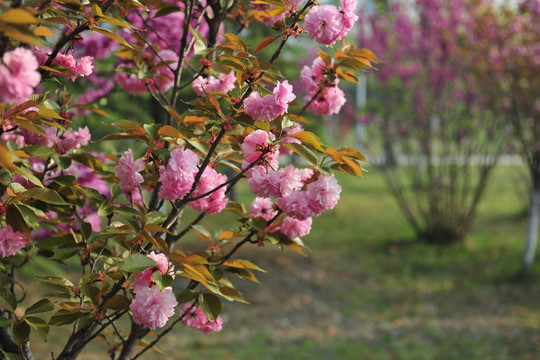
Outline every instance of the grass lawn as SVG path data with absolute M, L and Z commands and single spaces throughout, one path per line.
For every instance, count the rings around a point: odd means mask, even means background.
M 480 206 L 476 225 L 465 243 L 441 248 L 414 242 L 412 231 L 404 220 L 377 169 L 371 169 L 366 180 L 341 176 L 339 181 L 344 189 L 342 200 L 335 209 L 325 213 L 314 221 L 312 234 L 303 240 L 313 250 L 307 258 L 288 250 L 283 253 L 269 245 L 263 248 L 253 246 L 242 249 L 237 257 L 250 259 L 268 272 L 258 275 L 261 285 L 242 280 L 235 283 L 250 305 L 226 302 L 223 316 L 224 328 L 220 333 L 205 335 L 180 326 L 158 346 L 166 355 L 148 352 L 143 359 L 296 359 L 536 359 L 540 357 L 540 260 L 534 265 L 530 279 L 517 281 L 513 276 L 519 271 L 526 224 L 524 198 L 511 188 L 516 182 L 513 168 L 497 168 Z M 210 218 L 202 222 L 207 227 L 220 226 Z M 103 359 L 90 354 L 80 358 L 87 359 Z

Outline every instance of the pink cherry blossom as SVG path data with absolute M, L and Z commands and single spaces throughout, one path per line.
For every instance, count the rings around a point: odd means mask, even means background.
M 84 56 L 79 59 L 75 67 L 75 73 L 79 76 L 83 77 L 91 75 L 93 71 L 94 65 L 94 58 L 90 56 Z
M 42 128 L 45 132 L 46 135 L 41 134 L 30 131 L 25 129 L 21 129 L 21 133 L 22 133 L 25 145 L 40 145 L 48 147 L 52 147 L 56 139 L 56 134 L 58 129 L 51 126 L 43 126 Z
M 91 75 L 93 73 L 94 65 L 94 58 L 91 56 L 84 56 L 80 58 L 75 58 L 72 51 L 65 53 L 59 53 L 55 58 L 52 63 L 56 65 L 61 65 L 69 70 L 74 74 L 58 73 L 53 73 L 56 75 L 64 76 L 73 81 L 75 81 L 77 77 L 83 77 Z M 39 59 L 44 62 L 48 55 L 44 49 L 39 53 L 46 54 Z
M 278 200 L 278 204 L 280 208 L 283 212 L 289 216 L 300 220 L 304 220 L 315 215 L 309 204 L 305 191 L 295 191 L 289 195 Z
M 220 73 L 217 78 L 213 76 L 211 76 L 204 78 L 200 76 L 194 80 L 193 79 L 192 85 L 194 90 L 199 96 L 204 97 L 206 92 L 220 92 L 227 93 L 235 89 L 235 85 L 236 77 L 234 71 L 230 71 L 228 74 Z
M 158 266 L 148 268 L 142 271 L 137 274 L 134 280 L 133 286 L 133 291 L 137 294 L 144 288 L 146 288 L 155 284 L 153 277 L 153 273 L 156 271 L 160 272 L 163 275 L 167 274 L 172 276 L 174 279 L 174 267 L 169 261 L 166 255 L 162 253 L 157 254 L 152 251 L 147 257 L 155 261 Z
M 27 236 L 25 233 L 14 231 L 10 224 L 0 229 L 0 257 L 6 257 L 14 255 L 20 252 L 22 248 L 26 247 L 27 241 Z
M 140 159 L 134 160 L 131 148 L 124 153 L 119 160 L 119 164 L 115 168 L 116 172 L 116 176 L 120 181 L 121 186 L 124 192 L 130 192 L 134 190 L 140 184 L 144 181 L 143 176 L 139 173 L 145 169 L 145 164 L 144 159 Z
M 30 50 L 20 47 L 4 53 L 2 60 L 4 64 L 0 64 L 0 95 L 0 103 L 25 101 L 34 92 L 34 88 L 40 83 L 41 77 L 40 73 L 38 72 L 39 64 L 34 54 Z
M 244 102 L 244 111 L 256 121 L 271 121 L 287 112 L 289 103 L 297 97 L 294 95 L 292 85 L 290 85 L 286 79 L 282 82 L 278 81 L 278 82 L 272 93 L 261 97 L 259 93 L 253 92 Z
M 72 149 L 77 149 L 83 146 L 87 145 L 91 138 L 90 132 L 87 126 L 83 127 L 85 128 L 80 128 L 76 131 L 70 129 L 66 131 L 57 138 L 57 143 L 62 153 L 66 153 Z
M 194 329 L 199 330 L 207 334 L 211 332 L 219 332 L 222 328 L 223 321 L 219 315 L 215 321 L 210 320 L 199 307 L 193 309 L 191 304 L 186 304 L 184 308 L 181 312 L 181 314 L 185 314 L 184 318 L 182 319 L 182 323 L 187 326 Z
M 352 28 L 358 19 L 358 16 L 354 13 L 357 5 L 357 0 L 341 0 L 342 7 L 340 8 L 341 16 L 341 21 L 343 26 L 342 30 L 342 34 L 338 40 L 347 35 L 347 34 Z
M 322 175 L 322 173 L 316 181 L 307 185 L 306 193 L 309 204 L 309 206 L 315 214 L 319 215 L 322 211 L 334 208 L 338 201 L 342 190 L 337 181 L 333 175 Z
M 225 186 L 202 198 L 189 203 L 190 206 L 197 211 L 201 212 L 203 211 L 208 214 L 212 214 L 220 212 L 224 209 L 228 202 L 228 198 L 225 198 L 225 194 L 227 187 Z M 194 197 L 204 194 L 214 189 L 227 181 L 227 177 L 220 173 L 208 165 L 205 169 L 192 195 Z
M 312 222 L 312 218 L 310 216 L 304 220 L 299 220 L 288 216 L 284 218 L 284 219 L 279 229 L 283 234 L 290 238 L 301 237 L 308 235 L 311 229 Z
M 252 218 L 261 217 L 267 221 L 271 220 L 277 213 L 277 210 L 272 206 L 274 205 L 270 198 L 266 198 L 256 197 L 250 206 L 250 217 Z
M 174 309 L 178 304 L 170 286 L 161 291 L 157 285 L 152 285 L 154 286 L 141 288 L 130 305 L 130 309 L 133 314 L 135 322 L 138 324 L 144 324 L 151 330 L 165 326 L 169 318 L 174 315 Z
M 271 162 L 277 158 L 278 154 L 274 145 L 270 143 L 276 138 L 272 133 L 268 133 L 261 129 L 254 131 L 247 136 L 246 136 L 242 145 L 242 151 L 245 159 L 250 163 L 256 161 L 265 151 L 264 157 L 265 162 Z
M 159 170 L 160 176 L 159 181 L 162 185 L 158 195 L 163 199 L 173 201 L 182 197 L 190 191 L 193 183 L 195 175 L 198 169 L 199 158 L 194 152 L 188 149 L 178 148 L 171 151 L 169 162 L 166 167 L 162 165 Z
M 310 37 L 311 38 L 324 45 L 332 45 L 343 36 L 343 28 L 341 14 L 335 6 L 331 5 L 321 5 L 312 7 L 305 17 L 305 29 Z
M 308 180 L 313 176 L 314 172 L 312 169 L 308 168 L 302 168 L 304 169 L 299 169 L 301 180 L 304 184 Z
M 326 66 L 324 62 L 320 57 L 316 57 L 311 66 L 305 65 L 302 69 L 300 73 L 303 85 L 309 93 L 313 94 L 317 92 L 319 88 L 319 84 L 325 80 L 324 71 L 323 71 Z M 336 86 L 340 79 L 336 77 L 331 84 Z
M 336 86 L 337 87 L 329 87 L 325 88 L 309 106 L 309 109 L 314 111 L 315 114 L 331 115 L 338 113 L 346 101 L 344 92 Z M 306 101 L 310 101 L 313 95 L 308 95 L 304 97 Z
M 287 196 L 297 189 L 301 188 L 302 184 L 299 171 L 293 165 L 289 165 L 285 168 L 279 169 L 278 170 L 268 169 L 263 166 L 258 166 L 256 170 L 250 173 L 250 177 L 248 179 L 248 184 L 252 192 L 257 196 L 266 198 L 271 197 L 279 198 Z
M 271 121 L 275 119 L 278 115 L 277 114 L 279 108 L 276 104 L 272 95 L 267 95 L 262 98 L 258 92 L 253 92 L 244 102 L 244 109 L 245 113 L 252 117 L 256 121 Z
M 293 88 L 291 84 L 286 80 L 282 81 L 278 81 L 273 91 L 273 96 L 276 103 L 280 108 L 278 116 L 283 115 L 288 109 L 288 104 L 294 100 L 296 96 L 293 92 Z

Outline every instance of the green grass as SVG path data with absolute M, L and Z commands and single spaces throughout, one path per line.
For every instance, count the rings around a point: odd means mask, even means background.
M 288 250 L 283 253 L 269 245 L 262 248 L 255 246 L 242 248 L 237 257 L 249 259 L 269 272 L 258 275 L 261 285 L 242 280 L 234 283 L 251 304 L 225 303 L 224 328 L 220 333 L 205 335 L 180 326 L 158 345 L 166 356 L 150 351 L 144 359 L 200 360 L 205 359 L 334 359 L 338 360 L 375 359 L 536 359 L 540 353 L 540 303 L 537 298 L 540 291 L 540 260 L 534 265 L 529 279 L 517 281 L 515 276 L 519 269 L 526 225 L 524 198 L 513 189 L 514 168 L 497 168 L 479 208 L 479 214 L 474 228 L 463 244 L 437 247 L 415 241 L 413 232 L 402 216 L 377 169 L 371 169 L 366 180 L 341 176 L 339 180 L 343 188 L 342 199 L 336 208 L 315 219 L 312 234 L 303 240 L 313 250 L 306 258 Z M 226 216 L 220 220 L 206 219 L 201 224 L 213 229 L 224 228 L 234 222 L 234 216 Z M 179 248 L 190 249 L 194 243 L 206 246 L 193 236 Z M 245 187 L 239 197 L 248 199 Z M 102 359 L 89 354 L 86 359 Z

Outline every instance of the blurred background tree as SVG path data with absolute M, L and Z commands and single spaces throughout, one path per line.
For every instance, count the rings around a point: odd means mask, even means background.
M 483 83 L 472 75 L 473 63 L 466 61 L 466 55 L 478 40 L 471 31 L 474 27 L 477 3 L 464 0 L 417 0 L 411 8 L 396 2 L 364 19 L 369 25 L 369 31 L 360 36 L 360 45 L 372 48 L 382 61 L 377 73 L 369 83 L 370 104 L 366 110 L 371 119 L 379 150 L 382 154 L 386 179 L 402 211 L 419 239 L 436 244 L 447 244 L 463 240 L 473 223 L 477 206 L 503 145 L 506 134 L 501 126 L 503 118 L 489 102 L 496 100 L 485 96 Z

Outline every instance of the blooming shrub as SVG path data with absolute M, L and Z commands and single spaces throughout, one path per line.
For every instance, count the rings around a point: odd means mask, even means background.
M 300 125 L 307 110 L 324 114 L 337 112 L 345 100 L 337 86 L 339 79 L 356 82 L 356 70 L 368 70 L 376 58 L 368 49 L 357 49 L 343 40 L 354 22 L 356 1 L 343 1 L 340 8 L 331 7 L 334 15 L 339 18 L 336 34 L 328 34 L 333 23 L 319 35 L 312 29 L 307 33 L 324 44 L 341 40 L 343 47 L 321 49 L 311 69 L 302 72 L 310 92 L 301 104 L 289 79 L 281 78 L 277 60 L 291 37 L 303 36 L 303 31 L 319 21 L 314 16 L 328 7 L 311 1 L 186 1 L 160 0 L 145 2 L 134 0 L 88 2 L 56 0 L 39 2 L 7 3 L 0 11 L 1 52 L 0 75 L 2 116 L 0 120 L 0 268 L 14 285 L 18 268 L 36 259 L 79 265 L 77 282 L 40 273 L 42 282 L 54 289 L 54 293 L 21 310 L 19 289 L 4 283 L 0 290 L 1 322 L 0 349 L 10 358 L 31 358 L 30 333 L 35 331 L 45 339 L 52 326 L 72 326 L 72 331 L 56 359 L 76 359 L 91 340 L 105 340 L 110 357 L 129 359 L 140 357 L 180 322 L 207 334 L 222 329 L 222 300 L 245 301 L 234 287 L 235 278 L 256 279 L 254 272 L 262 270 L 250 261 L 236 258 L 237 249 L 248 244 L 272 244 L 302 253 L 303 242 L 297 238 L 309 234 L 313 217 L 335 206 L 342 192 L 333 173 L 338 171 L 362 177 L 362 154 L 351 148 L 332 149 Z M 254 49 L 224 25 L 226 20 L 248 26 L 273 21 L 272 35 L 259 40 Z M 239 222 L 213 234 L 203 226 L 206 217 L 226 211 L 236 213 Z M 255 197 L 249 208 L 228 198 L 231 189 L 244 180 Z M 114 102 L 127 93 L 137 118 L 124 119 Z M 202 251 L 181 249 L 187 236 L 197 236 L 207 243 Z M 305 160 L 302 166 L 292 166 L 277 155 L 296 153 Z M 188 205 L 199 215 L 190 223 L 181 222 L 183 211 Z M 81 125 L 90 114 L 107 126 Z M 151 113 L 153 122 L 143 124 L 141 110 Z M 115 321 L 125 317 L 126 329 L 119 330 Z M 146 104 L 151 98 L 156 108 L 146 109 L 137 102 Z

